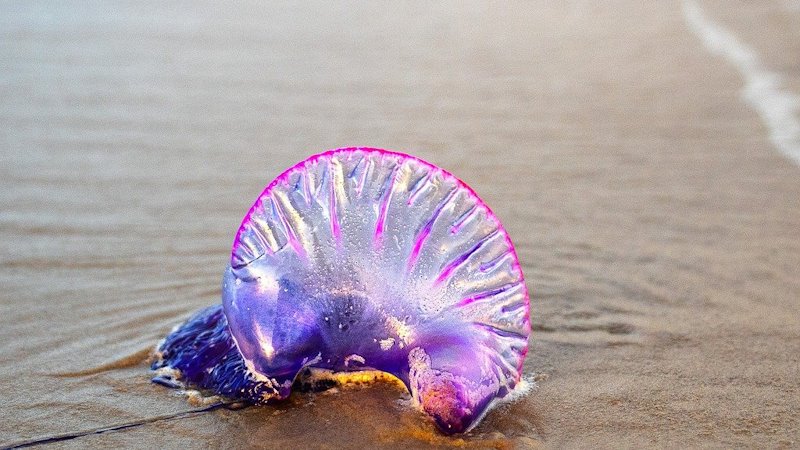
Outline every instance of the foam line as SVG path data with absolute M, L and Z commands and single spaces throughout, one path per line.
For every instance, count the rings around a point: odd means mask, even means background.
M 684 18 L 690 30 L 698 36 L 712 53 L 722 56 L 737 68 L 745 82 L 742 92 L 743 99 L 755 109 L 769 129 L 771 141 L 780 152 L 800 166 L 800 159 L 800 98 L 782 86 L 779 74 L 768 70 L 763 64 L 755 51 L 743 43 L 727 29 L 709 19 L 694 0 L 683 0 Z

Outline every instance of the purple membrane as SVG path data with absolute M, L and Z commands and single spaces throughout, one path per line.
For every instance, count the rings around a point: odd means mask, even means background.
M 493 405 L 519 383 L 530 330 L 528 293 L 513 245 L 496 217 L 468 186 L 444 170 L 410 156 L 378 149 L 346 148 L 315 155 L 284 172 L 265 189 L 245 217 L 233 243 L 231 261 L 223 276 L 222 305 L 205 309 L 174 330 L 158 348 L 157 375 L 152 381 L 172 387 L 188 385 L 258 405 L 288 397 L 297 374 L 310 367 L 338 372 L 377 370 L 394 375 L 406 385 L 414 400 L 445 434 L 469 431 Z

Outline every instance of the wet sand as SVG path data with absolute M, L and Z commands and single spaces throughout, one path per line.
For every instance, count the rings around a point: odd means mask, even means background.
M 775 144 L 768 119 L 741 95 L 747 75 L 723 55 L 714 53 L 687 21 L 685 3 L 620 1 L 560 4 L 522 2 L 505 8 L 443 3 L 423 12 L 420 4 L 275 6 L 178 3 L 64 5 L 57 2 L 3 2 L 0 6 L 0 287 L 0 446 L 130 424 L 128 428 L 82 436 L 55 444 L 68 447 L 199 447 L 329 448 L 730 447 L 793 447 L 800 442 L 800 167 Z M 296 396 L 281 406 L 177 414 L 199 408 L 150 381 L 145 355 L 171 327 L 199 308 L 218 302 L 221 276 L 238 223 L 263 187 L 284 169 L 314 152 L 349 145 L 377 146 L 408 152 L 448 169 L 470 184 L 496 212 L 515 242 L 532 296 L 533 333 L 524 372 L 539 380 L 539 390 L 491 414 L 470 435 L 448 439 L 403 403 L 404 392 L 388 385 Z M 779 74 L 782 92 L 800 94 L 800 9 L 794 1 L 697 1 L 704 18 L 723 27 L 756 54 L 763 69 Z

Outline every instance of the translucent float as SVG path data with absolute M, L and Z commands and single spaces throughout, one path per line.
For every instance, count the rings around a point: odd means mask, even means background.
M 497 218 L 470 188 L 448 172 L 412 156 L 379 149 L 344 148 L 312 156 L 289 169 L 267 186 L 245 217 L 235 237 L 230 263 L 223 275 L 222 305 L 205 309 L 174 330 L 159 346 L 154 381 L 169 386 L 191 386 L 259 405 L 289 397 L 296 375 L 309 367 L 337 372 L 376 370 L 394 375 L 405 384 L 416 404 L 431 417 L 442 432 L 450 434 L 469 431 L 498 400 L 504 398 L 519 383 L 530 331 L 528 293 L 513 245 Z

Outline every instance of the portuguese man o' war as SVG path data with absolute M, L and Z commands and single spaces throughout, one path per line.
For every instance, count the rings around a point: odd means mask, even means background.
M 249 403 L 262 404 L 288 397 L 297 374 L 309 368 L 338 372 L 377 370 L 396 376 L 407 387 L 413 399 L 445 434 L 465 432 L 475 426 L 489 409 L 519 384 L 530 331 L 528 293 L 513 245 L 495 215 L 468 186 L 449 173 L 415 157 L 378 149 L 344 148 L 312 156 L 284 172 L 266 188 L 244 218 L 234 240 L 230 263 L 223 272 L 222 305 L 206 308 L 175 329 L 158 347 L 154 382 L 174 386 L 190 386 Z

